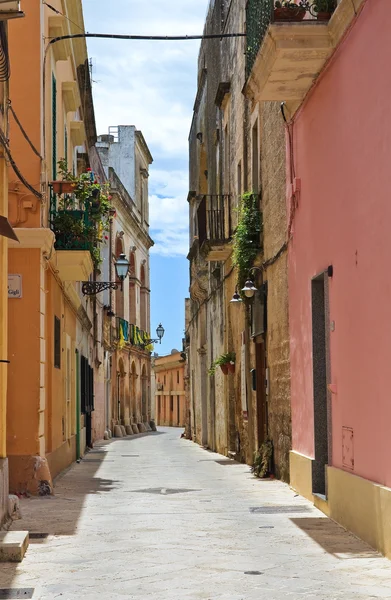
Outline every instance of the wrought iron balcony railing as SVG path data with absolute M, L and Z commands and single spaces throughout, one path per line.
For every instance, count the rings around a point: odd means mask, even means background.
M 198 231 L 199 245 L 201 246 L 204 242 L 217 243 L 222 243 L 227 242 L 231 239 L 232 233 L 232 229 L 230 203 L 230 195 L 203 195 L 197 211 Z
M 138 347 L 142 349 L 146 346 L 146 341 L 150 338 L 147 332 L 121 318 L 117 317 L 116 322 L 117 336 L 116 334 L 117 341 L 129 344 L 133 346 Z
M 246 66 L 246 77 L 250 75 L 253 66 L 259 50 L 265 37 L 269 25 L 273 23 L 282 23 L 293 22 L 306 24 L 316 21 L 324 22 L 329 20 L 337 5 L 337 0 L 248 0 L 246 11 L 247 35 Z
M 93 240 L 96 239 L 96 226 L 90 218 L 87 210 L 75 209 L 73 200 L 71 195 L 65 195 L 60 199 L 58 195 L 54 193 L 52 187 L 50 187 L 50 228 L 54 232 L 56 237 L 55 246 L 56 250 L 88 250 L 93 252 L 94 243 Z

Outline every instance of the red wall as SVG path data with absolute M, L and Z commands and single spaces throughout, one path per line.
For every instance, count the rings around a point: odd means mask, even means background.
M 391 463 L 388 458 L 391 430 L 391 294 L 390 257 L 391 196 L 390 185 L 391 161 L 391 107 L 390 44 L 391 19 L 390 0 L 369 0 L 346 39 L 335 55 L 297 117 L 294 127 L 294 139 L 296 174 L 301 180 L 302 188 L 294 222 L 294 237 L 290 246 L 289 267 L 291 349 L 293 449 L 311 457 L 314 451 L 313 436 L 312 341 L 311 316 L 311 279 L 330 265 L 334 266 L 334 276 L 329 279 L 330 320 L 335 322 L 335 331 L 330 334 L 331 380 L 337 387 L 337 395 L 332 395 L 332 465 L 342 468 L 342 426 L 351 427 L 354 432 L 355 474 L 391 486 Z

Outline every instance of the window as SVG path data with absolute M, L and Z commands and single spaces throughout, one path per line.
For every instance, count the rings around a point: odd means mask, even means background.
M 52 78 L 52 172 L 53 180 L 55 180 L 57 176 L 57 85 L 55 77 L 53 73 Z
M 174 401 L 173 396 L 170 396 L 170 411 L 173 412 L 174 408 Z
M 164 375 L 164 384 L 166 384 L 166 375 Z
M 54 367 L 61 369 L 61 322 L 59 318 L 55 316 L 54 319 Z
M 177 381 L 178 385 L 180 381 L 180 374 L 178 370 L 177 372 Z

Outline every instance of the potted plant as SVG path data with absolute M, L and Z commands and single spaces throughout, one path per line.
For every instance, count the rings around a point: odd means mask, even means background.
M 314 0 L 313 6 L 313 10 L 316 14 L 317 20 L 324 21 L 328 21 L 330 18 L 336 7 L 336 0 Z
M 53 188 L 53 193 L 58 194 L 68 194 L 73 192 L 75 186 L 73 182 L 64 180 L 56 180 L 51 182 L 52 190 Z
M 208 370 L 209 375 L 214 375 L 216 371 L 216 367 L 219 365 L 224 375 L 227 375 L 229 371 L 234 372 L 235 370 L 235 360 L 236 356 L 234 352 L 230 352 L 220 355 L 218 358 L 214 360 L 209 371 Z
M 60 160 L 58 164 L 62 181 L 52 183 L 61 185 L 53 186 L 53 190 L 63 190 L 58 192 L 65 194 L 68 185 L 73 195 L 65 195 L 58 199 L 54 198 L 51 208 L 51 226 L 56 236 L 56 249 L 89 250 L 95 267 L 97 270 L 102 260 L 99 244 L 103 242 L 105 232 L 109 230 L 109 218 L 112 208 L 108 191 L 108 184 L 100 184 L 93 172 L 89 169 L 77 176 L 68 171 L 65 160 Z
M 306 13 L 306 9 L 301 5 L 296 3 L 295 0 L 276 0 L 274 4 L 274 21 L 300 21 L 304 19 Z

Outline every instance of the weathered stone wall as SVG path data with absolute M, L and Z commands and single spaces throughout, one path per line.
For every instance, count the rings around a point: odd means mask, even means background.
M 276 476 L 286 481 L 289 481 L 289 452 L 291 448 L 290 376 L 289 345 L 287 254 L 285 252 L 279 259 L 266 270 L 265 277 L 268 282 L 268 320 L 267 343 L 267 361 L 269 369 L 269 435 L 273 441 Z M 264 224 L 264 259 L 268 260 L 275 256 L 286 241 L 287 233 L 286 188 L 286 158 L 285 129 L 279 102 L 263 102 L 261 106 L 262 121 L 261 136 L 262 205 Z
M 264 254 L 260 253 L 257 264 L 274 256 L 284 242 L 286 234 L 285 179 L 285 133 L 279 105 L 275 103 L 260 103 L 244 96 L 246 38 L 231 38 L 202 42 L 199 57 L 198 88 L 190 137 L 190 188 L 195 194 L 190 201 L 190 243 L 192 312 L 188 332 L 190 336 L 189 367 L 190 403 L 192 419 L 193 439 L 222 453 L 234 453 L 237 459 L 251 463 L 260 438 L 257 392 L 252 390 L 251 370 L 256 367 L 255 346 L 250 337 L 249 306 L 230 304 L 237 280 L 237 275 L 230 259 L 219 263 L 207 263 L 200 257 L 197 239 L 196 212 L 202 194 L 230 194 L 230 209 L 233 228 L 237 223 L 237 210 L 240 195 L 246 191 L 260 192 L 260 209 L 263 213 L 264 233 Z M 268 435 L 272 438 L 275 450 L 275 467 L 277 476 L 288 480 L 288 454 L 290 447 L 289 350 L 286 257 L 282 257 L 267 269 L 263 277 L 269 284 L 267 333 L 264 338 L 269 373 L 268 420 L 269 424 Z M 208 33 L 245 32 L 245 4 L 228 0 L 211 1 L 204 32 Z M 222 352 L 236 351 L 236 371 L 225 377 L 219 368 L 212 377 L 206 373 L 210 365 Z M 242 334 L 246 336 L 245 348 L 247 405 L 242 406 Z M 253 159 L 253 128 L 257 124 L 258 155 Z

